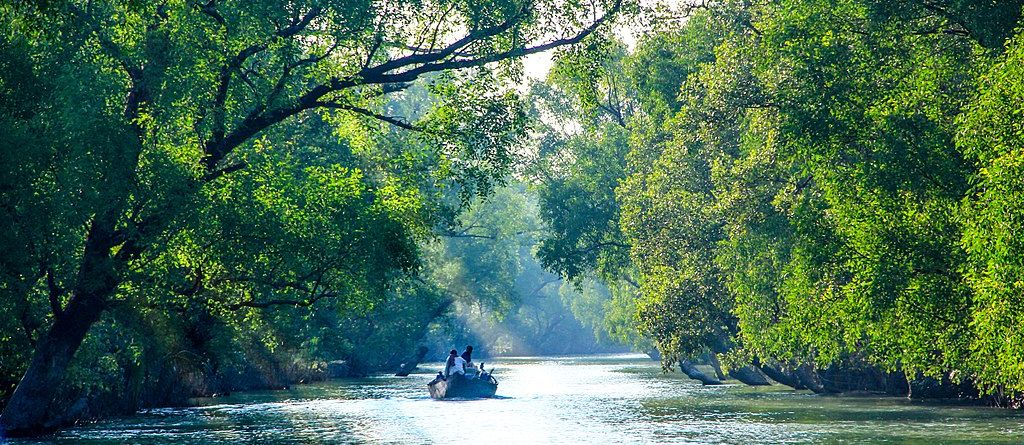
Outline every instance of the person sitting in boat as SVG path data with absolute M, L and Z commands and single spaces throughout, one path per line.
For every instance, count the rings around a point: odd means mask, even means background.
M 460 375 L 464 376 L 465 374 L 466 361 L 461 356 L 457 356 L 457 351 L 453 349 L 450 354 L 446 367 L 446 377 L 449 377 L 453 375 Z
M 481 362 L 479 369 L 479 371 L 478 378 L 484 380 L 488 378 L 489 374 L 485 371 L 484 367 L 485 363 Z
M 452 367 L 450 369 L 450 375 L 458 375 L 465 376 L 466 372 L 466 366 L 467 362 L 460 356 L 454 358 Z
M 429 385 L 433 385 L 441 381 L 445 381 L 447 379 L 444 375 L 440 370 L 437 375 L 432 381 L 427 384 Z
M 466 371 L 467 375 L 472 374 L 476 375 L 479 371 L 476 366 L 472 362 L 472 358 L 473 346 L 467 345 L 464 351 L 461 356 L 462 359 L 465 360 Z
M 448 357 L 447 357 L 445 366 L 443 374 L 446 379 L 450 374 L 451 367 L 454 365 L 454 360 L 457 355 L 457 351 L 453 349 L 450 352 Z

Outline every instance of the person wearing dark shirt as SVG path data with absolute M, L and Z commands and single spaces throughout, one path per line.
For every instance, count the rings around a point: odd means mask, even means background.
M 467 345 L 465 350 L 461 355 L 461 356 L 467 363 L 471 363 L 471 359 L 473 348 L 471 345 Z

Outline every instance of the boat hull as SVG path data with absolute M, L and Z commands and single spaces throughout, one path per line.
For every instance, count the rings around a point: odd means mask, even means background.
M 498 385 L 496 380 L 491 377 L 484 379 L 470 379 L 459 375 L 455 375 L 446 380 L 437 380 L 428 384 L 428 389 L 432 398 L 437 399 L 460 398 L 489 398 L 494 396 Z

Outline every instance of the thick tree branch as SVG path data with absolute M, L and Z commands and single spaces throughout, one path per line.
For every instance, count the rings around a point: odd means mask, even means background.
M 555 277 L 544 281 L 526 296 L 528 298 L 532 297 L 538 294 L 542 290 L 549 285 L 555 283 L 562 281 L 562 278 L 559 276 L 555 276 Z
M 379 120 L 404 129 L 412 131 L 420 132 L 424 131 L 424 129 L 404 121 L 398 118 L 381 114 L 362 108 L 352 105 L 333 102 L 317 102 L 314 107 L 322 108 L 337 109 L 349 111 Z
M 614 120 L 616 124 L 623 128 L 627 128 L 627 124 L 620 109 L 613 107 L 613 106 L 598 102 L 597 107 L 610 115 Z
M 52 267 L 47 267 L 46 274 L 46 279 L 48 290 L 48 296 L 51 310 L 55 317 L 59 317 L 63 315 L 63 309 L 60 300 L 61 296 L 66 292 L 58 286 L 54 276 L 54 272 Z
M 203 179 L 206 183 L 217 179 L 223 176 L 248 167 L 248 163 L 244 161 L 240 161 L 235 163 L 213 171 L 206 174 Z
M 524 8 L 499 25 L 472 31 L 462 38 L 438 51 L 409 55 L 385 62 L 379 65 L 363 69 L 353 75 L 342 78 L 335 78 L 328 82 L 311 88 L 297 98 L 288 106 L 266 110 L 259 108 L 253 109 L 234 130 L 220 138 L 215 138 L 205 145 L 207 156 L 205 163 L 208 171 L 215 171 L 218 164 L 232 150 L 263 130 L 303 111 L 319 107 L 329 107 L 332 102 L 323 100 L 328 94 L 358 86 L 384 85 L 386 90 L 389 85 L 403 85 L 414 81 L 423 75 L 429 73 L 478 67 L 497 61 L 534 54 L 558 47 L 577 43 L 595 31 L 617 13 L 621 6 L 621 0 L 617 0 L 611 9 L 589 26 L 573 36 L 555 40 L 531 47 L 517 48 L 489 55 L 467 59 L 451 58 L 453 54 L 475 42 L 485 40 L 513 28 L 528 11 Z M 301 32 L 301 26 L 285 28 L 282 32 Z M 406 129 L 405 123 L 398 121 L 388 122 Z M 312 18 L 304 18 L 297 23 L 307 25 Z M 406 68 L 404 71 L 394 72 Z
M 213 112 L 213 132 L 211 140 L 203 147 L 207 156 L 204 160 L 208 171 L 214 171 L 218 163 L 233 147 L 225 147 L 226 123 L 225 107 L 230 89 L 231 80 L 236 72 L 241 74 L 243 79 L 255 90 L 255 85 L 240 71 L 249 58 L 267 49 L 272 42 L 261 42 L 247 47 L 241 50 L 230 59 L 220 70 L 218 77 L 217 87 L 211 108 Z M 319 7 L 315 7 L 286 27 L 278 30 L 274 35 L 274 39 L 288 39 L 304 31 L 314 19 L 322 13 L 323 9 Z M 337 45 L 337 43 L 322 55 L 300 60 L 293 65 L 286 65 L 285 70 L 279 83 L 271 93 L 270 97 L 274 98 L 283 87 L 284 81 L 290 76 L 291 70 L 303 64 L 310 64 L 318 62 L 329 55 Z
M 203 280 L 204 276 L 203 271 L 201 266 L 196 271 L 195 276 L 191 285 L 188 289 L 178 290 L 173 291 L 178 295 L 187 296 L 193 296 L 200 292 L 203 288 Z
M 461 43 L 465 38 L 435 53 L 409 56 L 395 60 L 374 68 L 371 72 L 362 73 L 367 84 L 401 82 L 410 82 L 427 73 L 462 69 L 481 66 L 494 62 L 543 52 L 554 48 L 578 43 L 598 29 L 602 25 L 613 15 L 617 13 L 621 5 L 621 0 L 617 0 L 610 11 L 597 19 L 588 27 L 573 36 L 555 40 L 531 47 L 517 48 L 485 56 L 468 59 L 455 59 L 438 62 L 465 45 Z M 414 65 L 421 64 L 416 67 L 400 73 L 385 74 L 400 67 Z M 490 35 L 489 31 L 481 35 Z M 445 55 L 441 57 L 434 57 L 441 54 Z M 494 28 L 501 28 L 504 24 Z
M 226 27 L 226 21 L 216 8 L 216 0 L 210 0 L 204 4 L 199 3 L 193 4 L 198 10 L 214 19 L 221 27 Z
M 289 38 L 305 30 L 313 20 L 323 12 L 322 8 L 318 6 L 314 6 L 304 15 L 298 20 L 292 22 L 289 26 L 277 31 L 276 36 L 283 38 Z

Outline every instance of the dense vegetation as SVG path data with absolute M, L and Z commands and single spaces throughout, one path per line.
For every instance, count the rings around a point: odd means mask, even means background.
M 959 397 L 985 395 L 1003 404 L 1024 401 L 1024 128 L 1024 1 L 967 0 L 812 0 L 696 2 L 649 10 L 624 2 L 412 1 L 61 1 L 0 4 L 0 312 L 0 428 L 11 434 L 35 434 L 75 418 L 187 401 L 188 397 L 254 387 L 275 387 L 322 376 L 324 363 L 343 358 L 355 373 L 395 369 L 422 343 L 441 350 L 453 342 L 478 344 L 482 353 L 560 353 L 601 350 L 615 343 L 661 355 L 667 368 L 702 357 L 754 385 L 764 373 L 781 383 L 822 392 L 864 390 Z M 557 50 L 550 76 L 522 92 L 522 56 Z M 644 33 L 635 46 L 621 43 L 609 23 L 621 15 Z
M 568 277 L 595 276 L 634 296 L 640 332 L 655 342 L 668 364 L 712 351 L 733 367 L 754 365 L 781 381 L 821 391 L 864 389 L 904 394 L 927 382 L 953 389 L 953 395 L 994 394 L 997 401 L 1012 402 L 1024 394 L 1024 327 L 1020 257 L 1024 83 L 1021 2 L 959 1 L 787 0 L 776 2 L 725 1 L 702 4 L 682 24 L 666 26 L 645 36 L 632 52 L 600 35 L 562 55 L 543 96 L 552 116 L 570 116 L 576 126 L 554 125 L 546 133 L 550 175 L 539 182 L 542 212 L 553 230 L 538 252 L 546 265 Z
M 303 374 L 311 361 L 350 356 L 372 368 L 374 362 L 400 361 L 436 317 L 450 309 L 452 296 L 441 285 L 418 278 L 424 264 L 424 246 L 457 225 L 459 211 L 506 180 L 526 131 L 526 109 L 511 86 L 520 75 L 519 57 L 570 44 L 594 32 L 623 8 L 621 2 L 332 1 L 73 1 L 5 2 L 0 8 L 0 135 L 2 208 L 0 306 L 0 383 L 5 404 L 0 427 L 12 435 L 45 430 L 98 398 L 110 397 L 127 406 L 180 402 L 182 397 L 229 389 L 246 380 L 273 385 L 280 375 Z

